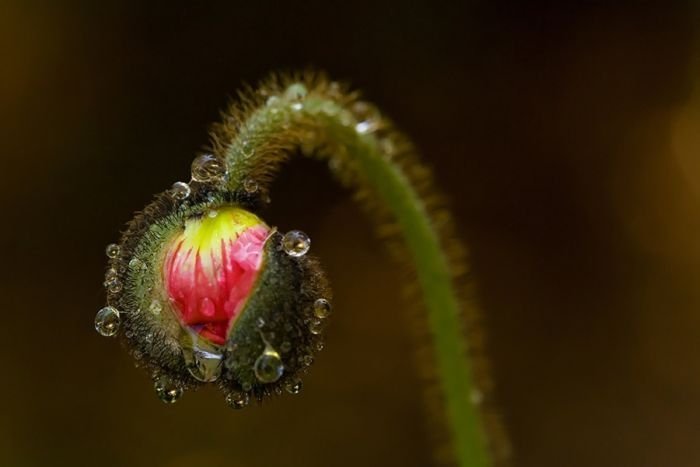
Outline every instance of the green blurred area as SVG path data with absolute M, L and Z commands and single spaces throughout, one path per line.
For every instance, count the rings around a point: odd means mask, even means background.
M 164 406 L 154 396 L 149 379 L 114 341 L 101 338 L 91 329 L 94 313 L 103 305 L 104 246 L 112 241 L 134 211 L 175 180 L 186 179 L 193 154 L 206 142 L 206 128 L 243 82 L 254 82 L 270 71 L 314 65 L 359 87 L 415 139 L 452 203 L 461 233 L 470 248 L 477 296 L 483 311 L 500 410 L 513 443 L 513 465 L 521 467 L 700 466 L 700 63 L 700 10 L 690 2 L 661 2 L 603 7 L 563 2 L 478 1 L 469 3 L 399 2 L 336 4 L 315 1 L 285 5 L 257 2 L 197 5 L 182 3 L 30 2 L 7 0 L 0 5 L 0 140 L 3 161 L 0 290 L 3 378 L 0 388 L 0 466 L 244 466 L 426 466 L 432 464 L 431 427 L 426 422 L 407 306 L 401 294 L 402 277 L 359 212 L 316 163 L 295 162 L 274 188 L 273 206 L 264 218 L 283 229 L 299 228 L 309 233 L 335 287 L 335 311 L 324 348 L 299 397 L 286 397 L 240 412 L 231 412 L 214 389 L 187 394 L 175 406 Z

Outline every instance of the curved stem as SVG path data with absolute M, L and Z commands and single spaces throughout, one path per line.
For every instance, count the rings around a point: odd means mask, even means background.
M 237 138 L 225 149 L 225 157 L 229 170 L 229 187 L 234 189 L 249 177 L 264 181 L 270 180 L 284 158 L 294 147 L 312 145 L 342 168 L 338 170 L 341 179 L 371 192 L 385 211 L 389 212 L 398 226 L 412 259 L 428 315 L 428 323 L 431 332 L 437 373 L 445 401 L 446 415 L 457 460 L 461 467 L 488 467 L 490 463 L 485 437 L 478 410 L 471 401 L 474 386 L 460 314 L 460 305 L 452 278 L 448 257 L 441 243 L 439 235 L 424 202 L 399 164 L 394 163 L 380 146 L 380 139 L 370 128 L 372 122 L 362 122 L 340 101 L 320 92 L 307 92 L 300 84 L 292 84 L 282 97 L 250 113 L 238 130 Z

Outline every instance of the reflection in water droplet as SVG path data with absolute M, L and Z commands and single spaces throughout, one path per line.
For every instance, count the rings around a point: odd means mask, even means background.
M 250 398 L 248 393 L 241 391 L 230 392 L 226 397 L 226 401 L 229 406 L 234 409 L 242 409 L 246 407 L 249 403 Z
M 323 326 L 322 327 L 322 322 L 319 320 L 313 320 L 309 325 L 309 330 L 312 334 L 316 335 L 321 334 Z
M 118 332 L 121 321 L 119 311 L 113 307 L 107 306 L 98 311 L 95 318 L 95 328 L 98 333 L 103 336 L 108 337 L 114 336 Z
M 289 255 L 295 257 L 300 257 L 307 253 L 310 247 L 311 241 L 309 237 L 303 232 L 296 229 L 285 234 L 282 240 L 282 246 L 284 251 Z
M 226 176 L 226 169 L 223 161 L 211 154 L 203 154 L 194 159 L 191 166 L 191 173 L 192 179 L 198 182 L 204 183 L 221 181 Z
M 285 383 L 285 388 L 288 393 L 293 394 L 299 394 L 301 391 L 303 385 L 301 380 L 299 378 L 295 378 L 290 380 Z
M 331 305 L 329 301 L 323 298 L 318 298 L 314 303 L 313 307 L 315 316 L 321 319 L 323 319 L 329 316 L 332 310 Z
M 257 379 L 262 383 L 272 383 L 278 380 L 282 375 L 284 370 L 284 366 L 278 353 L 271 347 L 267 346 L 261 355 L 256 359 L 254 366 L 254 371 Z
M 198 344 L 196 341 L 193 348 L 183 348 L 183 353 L 188 371 L 197 380 L 203 382 L 211 382 L 215 381 L 219 378 L 222 368 L 222 354 L 211 346 L 204 343 Z
M 112 243 L 107 246 L 105 250 L 106 256 L 111 259 L 117 258 L 119 256 L 120 252 L 120 246 L 116 244 Z
M 162 310 L 162 305 L 159 301 L 154 299 L 151 303 L 149 307 L 149 311 L 153 314 L 155 315 L 159 315 Z
M 253 179 L 249 178 L 244 181 L 244 189 L 246 192 L 251 194 L 257 192 L 259 188 L 258 183 Z
M 174 199 L 179 200 L 183 200 L 189 197 L 191 193 L 190 187 L 187 183 L 183 182 L 177 182 L 172 185 L 171 190 L 171 195 Z
M 105 282 L 107 283 L 112 281 L 116 279 L 118 279 L 118 273 L 115 268 L 112 268 L 108 269 L 105 275 Z
M 353 105 L 351 110 L 358 122 L 355 126 L 355 130 L 359 133 L 363 134 L 372 132 L 378 129 L 380 120 L 377 109 L 369 103 L 361 101 L 357 101 Z
M 107 284 L 107 288 L 108 292 L 114 294 L 120 292 L 122 289 L 122 283 L 118 280 L 116 279 Z
M 285 94 L 285 98 L 291 100 L 295 100 L 297 101 L 305 98 L 308 92 L 306 86 L 301 83 L 296 83 L 291 85 L 286 89 Z
M 178 386 L 166 375 L 162 375 L 155 380 L 154 387 L 157 395 L 162 402 L 170 404 L 174 403 L 182 396 L 182 389 Z

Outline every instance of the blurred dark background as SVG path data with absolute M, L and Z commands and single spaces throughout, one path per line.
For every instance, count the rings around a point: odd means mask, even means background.
M 188 394 L 175 406 L 164 406 L 154 397 L 149 379 L 116 343 L 93 332 L 93 315 L 103 304 L 104 245 L 116 239 L 123 224 L 157 192 L 186 177 L 192 156 L 207 140 L 207 127 L 243 82 L 255 82 L 270 71 L 314 65 L 359 87 L 413 137 L 452 203 L 460 231 L 470 249 L 477 296 L 483 310 L 500 409 L 512 440 L 515 467 L 699 466 L 700 455 L 700 15 L 692 2 L 592 3 L 492 1 L 452 2 L 229 2 L 218 6 L 179 2 L 3 1 L 0 5 L 0 141 L 3 167 L 0 290 L 3 376 L 0 391 L 0 466 L 241 466 L 428 466 L 432 458 L 410 328 L 395 267 L 357 210 L 316 164 L 294 163 L 278 183 L 267 220 L 284 228 L 297 227 L 309 232 L 335 286 L 336 311 L 326 345 L 300 395 L 234 414 L 214 389 Z

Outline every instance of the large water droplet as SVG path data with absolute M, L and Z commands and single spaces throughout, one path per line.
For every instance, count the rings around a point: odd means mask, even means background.
M 108 337 L 114 336 L 118 332 L 121 320 L 119 311 L 115 308 L 110 306 L 107 306 L 98 311 L 95 318 L 95 328 L 98 333 L 103 336 Z
M 323 319 L 329 316 L 332 310 L 331 305 L 329 301 L 323 298 L 318 298 L 314 303 L 313 308 L 315 316 L 321 319 Z
M 306 254 L 310 248 L 311 240 L 304 232 L 297 230 L 293 230 L 285 234 L 282 240 L 282 246 L 284 251 L 289 255 L 295 257 L 300 257 Z
M 179 200 L 183 200 L 189 197 L 191 193 L 191 189 L 188 183 L 182 182 L 175 182 L 171 188 L 171 195 L 174 199 Z
M 261 355 L 256 359 L 254 366 L 254 371 L 257 379 L 262 383 L 272 383 L 278 380 L 282 375 L 284 370 L 284 366 L 279 354 L 271 347 L 267 346 Z
M 212 382 L 217 380 L 220 375 L 222 367 L 222 354 L 210 349 L 201 348 L 196 346 L 192 349 L 186 348 L 183 351 L 188 371 L 197 380 L 203 382 Z
M 194 159 L 191 166 L 191 175 L 193 180 L 204 183 L 221 181 L 226 176 L 226 167 L 222 160 L 211 154 L 203 154 Z
M 226 397 L 226 401 L 229 406 L 234 409 L 242 409 L 246 407 L 249 403 L 250 398 L 248 393 L 241 391 L 235 391 L 230 393 Z
M 157 395 L 162 402 L 170 404 L 174 403 L 181 397 L 183 390 L 167 376 L 162 375 L 154 382 L 154 388 Z
M 116 244 L 113 243 L 108 245 L 107 246 L 105 250 L 106 256 L 111 259 L 117 258 L 119 256 L 120 252 L 120 246 Z

